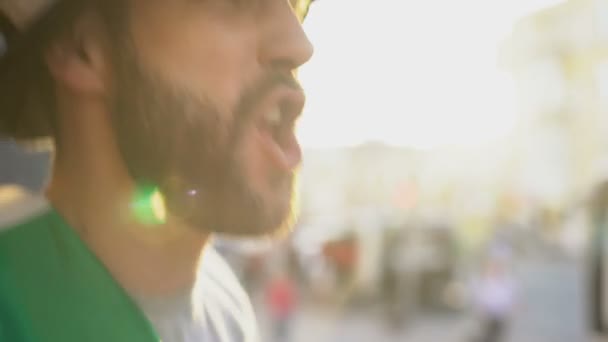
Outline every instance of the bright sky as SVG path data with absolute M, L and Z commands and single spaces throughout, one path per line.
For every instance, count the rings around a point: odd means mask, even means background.
M 499 42 L 508 36 L 516 20 L 541 8 L 557 4 L 561 0 L 318 0 L 312 7 L 304 27 L 315 47 L 315 57 L 301 70 L 300 77 L 309 99 L 297 133 L 304 147 L 327 147 L 359 144 L 371 140 L 417 148 L 428 148 L 459 145 L 476 146 L 507 136 L 517 124 L 518 120 L 514 86 L 507 72 L 498 68 L 497 60 Z

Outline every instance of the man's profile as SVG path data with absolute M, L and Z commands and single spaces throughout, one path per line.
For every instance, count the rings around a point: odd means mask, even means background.
M 22 209 L 11 209 L 11 219 L 0 227 L 0 341 L 257 341 L 256 322 L 249 301 L 223 259 L 207 245 L 213 233 L 247 236 L 271 235 L 291 226 L 294 173 L 302 158 L 293 128 L 304 104 L 304 95 L 293 75 L 312 55 L 312 48 L 300 25 L 309 0 L 0 0 L 4 52 L 0 54 L 0 134 L 21 141 L 49 139 L 54 147 L 54 164 L 45 197 Z

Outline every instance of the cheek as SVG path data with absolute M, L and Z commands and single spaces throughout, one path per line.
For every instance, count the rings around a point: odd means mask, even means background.
M 208 20 L 179 20 L 167 13 L 153 25 L 139 25 L 135 27 L 136 46 L 140 60 L 177 88 L 186 90 L 204 100 L 212 101 L 222 113 L 230 113 L 238 102 L 245 85 L 255 74 L 259 67 L 257 62 L 256 45 L 253 33 L 243 29 L 231 29 Z
M 247 74 L 241 67 L 242 63 L 233 57 L 228 57 L 222 58 L 220 55 L 203 58 L 197 58 L 195 57 L 191 60 L 179 61 L 179 59 L 174 60 L 174 64 L 164 64 L 169 65 L 167 73 L 171 81 L 179 87 L 187 90 L 191 93 L 196 95 L 202 100 L 210 101 L 217 105 L 220 112 L 227 113 L 231 113 L 234 109 L 239 100 L 239 97 L 243 89 L 244 80 L 242 75 Z
M 268 189 L 270 181 L 272 178 L 272 170 L 263 151 L 260 147 L 260 131 L 251 124 L 244 129 L 242 138 L 237 148 L 238 149 L 236 154 L 238 167 L 240 167 L 242 175 L 252 188 L 257 191 L 262 192 Z

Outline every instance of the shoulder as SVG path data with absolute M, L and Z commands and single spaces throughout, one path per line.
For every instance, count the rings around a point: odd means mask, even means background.
M 42 231 L 39 227 L 45 225 L 50 211 L 50 206 L 44 197 L 32 194 L 25 191 L 18 187 L 12 186 L 0 186 L 0 251 L 4 250 L 9 247 L 18 248 L 18 241 L 35 239 Z
M 25 332 L 18 329 L 22 318 L 20 314 L 24 310 L 23 303 L 23 293 L 34 286 L 38 279 L 33 276 L 32 269 L 44 269 L 44 263 L 50 258 L 39 258 L 41 251 L 45 250 L 44 238 L 46 234 L 44 228 L 47 224 L 47 214 L 51 209 L 42 196 L 36 196 L 13 186 L 0 186 L 0 340 L 23 340 L 24 336 L 18 335 Z
M 211 246 L 206 249 L 201 263 L 199 280 L 200 284 L 199 289 L 203 298 L 205 310 L 216 329 L 225 330 L 225 334 L 232 336 L 230 340 L 251 342 L 260 340 L 258 338 L 257 324 L 254 312 L 248 296 L 230 267 L 224 258 Z
M 42 214 L 49 210 L 48 202 L 41 196 L 34 195 L 16 186 L 0 186 L 0 234 L 20 226 L 26 225 L 34 220 Z
M 50 207 L 42 196 L 36 196 L 14 188 L 0 187 L 0 292 L 6 292 L 9 287 L 17 291 L 22 292 L 29 288 L 36 288 L 36 282 L 40 280 L 37 276 L 53 272 L 51 266 L 57 261 L 56 244 L 56 237 L 53 233 Z

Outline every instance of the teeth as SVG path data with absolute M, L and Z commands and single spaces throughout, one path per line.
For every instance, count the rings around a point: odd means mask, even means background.
M 265 118 L 266 121 L 269 125 L 274 126 L 278 125 L 281 121 L 281 116 L 282 118 L 281 112 L 278 108 L 274 108 L 276 109 L 269 111 L 271 112 L 266 113 Z

